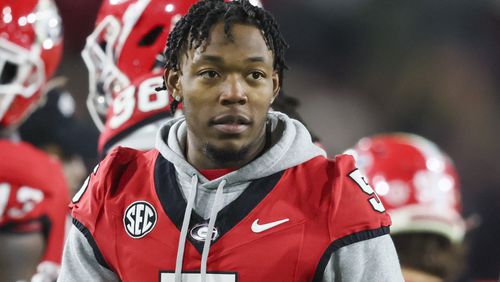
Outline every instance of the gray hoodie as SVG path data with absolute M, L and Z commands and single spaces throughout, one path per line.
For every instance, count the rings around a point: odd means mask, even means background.
M 237 170 L 216 179 L 210 181 L 200 174 L 198 170 L 186 161 L 183 153 L 187 134 L 186 123 L 183 117 L 168 121 L 159 131 L 156 142 L 156 148 L 164 158 L 173 164 L 176 171 L 177 181 L 188 203 L 185 216 L 189 217 L 191 210 L 188 202 L 192 201 L 192 208 L 205 219 L 216 218 L 217 211 L 223 208 L 237 198 L 248 186 L 253 180 L 265 177 L 303 163 L 317 156 L 326 156 L 325 152 L 311 141 L 310 135 L 306 129 L 301 123 L 278 112 L 269 112 L 268 117 L 268 124 L 271 130 L 271 145 L 269 149 L 255 160 Z M 403 281 L 393 243 L 389 235 L 382 236 L 345 246 L 333 253 L 325 269 L 322 281 Z M 61 274 L 58 281 L 67 281 L 88 280 L 84 277 L 92 277 L 94 281 L 119 281 L 114 273 L 98 264 L 91 247 L 80 231 L 73 226 L 66 244 L 63 259 Z M 178 253 L 181 258 L 184 249 L 179 246 Z M 207 253 L 210 247 L 208 242 L 208 249 L 203 251 Z M 190 195 L 196 195 L 191 201 Z M 181 232 L 181 238 L 186 235 Z
M 209 211 L 213 205 L 216 189 L 222 180 L 226 181 L 223 193 L 224 197 L 223 206 L 228 204 L 238 197 L 253 180 L 265 177 L 307 161 L 317 156 L 326 156 L 325 151 L 312 143 L 310 134 L 300 122 L 294 120 L 279 112 L 268 113 L 268 120 L 270 124 L 272 145 L 268 151 L 253 161 L 237 170 L 211 181 L 207 180 L 198 170 L 188 163 L 183 155 L 187 132 L 183 117 L 169 122 L 160 131 L 156 143 L 156 147 L 164 158 L 174 164 L 177 174 L 177 179 L 181 186 L 185 197 L 189 194 L 191 178 L 193 174 L 198 175 L 199 183 L 194 210 L 205 219 L 209 217 Z M 177 134 L 168 134 L 173 131 Z

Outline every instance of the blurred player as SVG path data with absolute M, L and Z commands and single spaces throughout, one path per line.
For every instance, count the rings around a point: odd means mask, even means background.
M 62 77 L 58 77 L 51 80 L 45 88 L 49 89 L 45 97 L 45 101 L 42 106 L 32 113 L 19 128 L 19 132 L 22 140 L 30 143 L 59 159 L 63 166 L 67 182 L 73 195 L 80 188 L 83 181 L 97 161 L 96 156 L 96 152 L 98 132 L 92 124 L 82 122 L 74 115 L 76 106 L 75 102 L 71 94 L 64 89 L 66 80 Z
M 153 148 L 156 133 L 160 124 L 172 117 L 169 108 L 169 94 L 165 91 L 158 91 L 154 89 L 163 85 L 163 70 L 164 60 L 163 53 L 167 36 L 179 18 L 187 12 L 194 0 L 129 0 L 117 2 L 110 0 L 105 0 L 102 4 L 97 17 L 95 29 L 87 38 L 87 43 L 81 54 L 89 71 L 89 95 L 87 101 L 88 108 L 94 122 L 101 132 L 98 147 L 99 154 L 103 157 L 112 147 L 123 146 L 144 150 Z
M 50 0 L 5 0 L 0 3 L 0 244 L 2 248 L 0 259 L 0 281 L 10 281 L 25 280 L 32 277 L 32 281 L 54 281 L 58 274 L 65 234 L 65 225 L 67 217 L 68 190 L 60 164 L 54 159 L 28 144 L 20 141 L 16 132 L 17 127 L 38 105 L 44 94 L 42 89 L 58 65 L 62 52 L 62 34 L 61 21 L 55 4 Z
M 425 138 L 410 134 L 395 133 L 391 134 L 378 135 L 361 139 L 349 153 L 354 154 L 358 166 L 367 176 L 369 184 L 375 189 L 391 216 L 393 223 L 391 227 L 391 232 L 400 260 L 406 282 L 429 281 L 455 281 L 462 271 L 464 254 L 462 243 L 465 232 L 465 225 L 461 213 L 461 204 L 458 175 L 450 158 L 433 143 Z

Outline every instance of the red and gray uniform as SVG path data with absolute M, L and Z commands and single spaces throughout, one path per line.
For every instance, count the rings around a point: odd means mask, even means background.
M 67 205 L 69 201 L 69 191 L 64 176 L 62 168 L 58 161 L 50 157 L 43 152 L 24 142 L 14 142 L 10 140 L 0 139 L 0 232 L 23 233 L 42 232 L 46 241 L 45 251 L 40 261 L 60 264 L 65 236 L 65 227 L 69 212 Z
M 158 135 L 165 141 L 160 142 L 157 149 L 145 152 L 122 148 L 112 151 L 94 171 L 71 204 L 74 225 L 66 247 L 60 281 L 74 281 L 90 275 L 98 280 L 147 281 L 173 281 L 177 257 L 180 251 L 178 244 L 182 234 L 184 214 L 189 203 L 185 196 L 195 189 L 197 193 L 187 230 L 182 266 L 183 282 L 199 278 L 204 240 L 207 236 L 208 211 L 218 200 L 224 202 L 217 214 L 207 259 L 207 278 L 217 281 L 349 281 L 402 281 L 398 260 L 389 233 L 390 218 L 384 211 L 377 197 L 358 176 L 352 157 L 347 155 L 338 156 L 335 160 L 328 160 L 321 149 L 313 145 L 301 124 L 278 113 L 270 113 L 269 117 L 275 124 L 282 123 L 287 130 L 278 132 L 279 125 L 272 128 L 283 137 L 261 156 L 246 166 L 214 180 L 208 180 L 187 163 L 180 162 L 181 155 L 173 152 L 181 152 L 185 127 L 183 118 L 169 122 Z M 217 187 L 224 178 L 223 196 L 217 200 L 213 186 Z M 299 147 L 305 149 L 306 153 L 284 154 Z M 177 138 L 165 138 L 169 131 L 179 133 Z M 193 176 L 198 173 L 199 183 L 189 181 Z

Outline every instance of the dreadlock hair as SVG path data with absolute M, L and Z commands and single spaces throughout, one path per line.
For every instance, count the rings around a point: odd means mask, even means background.
M 180 69 L 180 59 L 186 50 L 195 49 L 205 44 L 212 26 L 221 21 L 224 23 L 224 31 L 228 39 L 232 40 L 231 27 L 236 23 L 253 25 L 260 30 L 267 46 L 273 54 L 273 67 L 277 72 L 280 79 L 280 87 L 282 83 L 283 71 L 288 68 L 285 63 L 284 54 L 288 46 L 279 30 L 278 25 L 273 15 L 267 11 L 251 4 L 248 0 L 237 0 L 229 2 L 224 2 L 224 0 L 200 0 L 190 8 L 188 13 L 179 20 L 169 35 L 166 46 L 165 55 L 166 63 L 164 68 L 177 71 Z M 180 101 L 174 100 L 171 104 L 171 113 L 174 113 Z M 164 80 L 164 85 L 156 90 L 166 90 L 166 84 Z
M 272 105 L 272 109 L 286 114 L 291 118 L 295 119 L 299 121 L 306 127 L 310 134 L 313 142 L 320 142 L 319 136 L 314 133 L 307 125 L 301 115 L 299 114 L 298 109 L 300 106 L 300 101 L 292 96 L 288 95 L 281 89 L 279 94 L 274 101 Z

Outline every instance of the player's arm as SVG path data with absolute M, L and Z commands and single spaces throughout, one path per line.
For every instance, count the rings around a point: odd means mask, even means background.
M 108 191 L 107 187 L 113 183 L 113 168 L 119 167 L 119 150 L 114 150 L 98 165 L 92 171 L 83 184 L 81 188 L 72 199 L 70 204 L 72 220 L 72 225 L 65 244 L 60 275 L 58 281 L 87 281 L 91 276 L 93 281 L 119 281 L 118 276 L 113 272 L 113 267 L 108 264 L 109 258 L 114 254 L 102 252 L 106 249 L 105 242 L 101 242 L 101 246 L 96 240 L 97 232 L 101 232 L 104 234 L 112 234 L 111 230 L 103 230 L 111 226 L 105 222 L 100 222 L 104 218 L 106 195 Z
M 404 281 L 401 272 L 396 252 L 391 238 L 388 234 L 356 243 L 340 248 L 332 254 L 326 267 L 323 276 L 322 281 L 398 281 Z
M 109 269 L 101 265 L 97 260 L 92 247 L 89 243 L 87 239 L 83 234 L 76 226 L 72 226 L 69 232 L 64 251 L 61 271 L 57 281 L 65 282 L 82 281 L 87 281 L 91 278 L 94 281 L 120 281 L 116 274 Z
M 40 263 L 37 267 L 35 275 L 32 277 L 32 281 L 55 281 L 59 272 L 65 237 L 66 237 L 66 226 L 69 216 L 67 204 L 69 201 L 69 192 L 63 172 L 62 168 L 59 163 L 54 160 L 49 169 L 50 173 L 50 183 L 47 183 L 47 187 L 50 187 L 46 194 L 46 201 L 42 204 L 46 205 L 44 216 L 46 220 L 44 221 L 46 236 L 46 244 L 44 253 Z
M 333 281 L 404 281 L 401 272 L 396 250 L 389 234 L 390 218 L 375 192 L 371 188 L 354 165 L 354 161 L 351 156 L 344 155 L 336 158 L 336 169 L 335 174 L 339 176 L 339 180 L 334 188 L 330 211 L 329 230 L 332 242 L 324 254 L 317 273 L 316 280 Z

